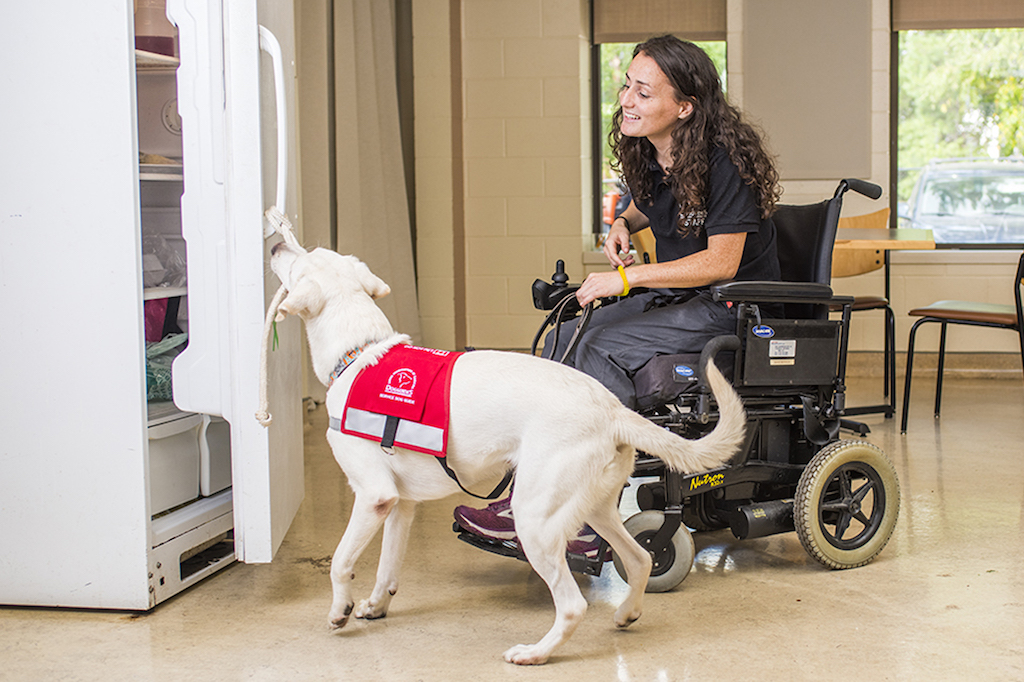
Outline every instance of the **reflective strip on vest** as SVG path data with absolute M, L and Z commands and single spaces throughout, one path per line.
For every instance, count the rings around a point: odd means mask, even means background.
M 444 429 L 406 420 L 400 420 L 395 438 L 395 445 L 423 449 L 439 453 L 444 452 Z M 385 415 L 349 407 L 346 412 L 344 431 L 350 431 L 379 442 L 383 439 L 387 417 Z M 330 428 L 341 431 L 341 419 L 330 417 Z

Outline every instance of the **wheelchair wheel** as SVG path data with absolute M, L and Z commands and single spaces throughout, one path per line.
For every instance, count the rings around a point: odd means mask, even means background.
M 799 481 L 794 502 L 794 519 L 796 531 L 805 550 L 820 563 L 832 569 L 846 569 L 866 565 L 881 552 L 890 538 L 897 520 L 899 508 L 899 486 L 894 466 L 880 449 L 869 443 L 857 440 L 841 440 L 827 446 L 817 453 L 805 469 Z
M 647 551 L 651 553 L 653 560 L 652 572 L 646 588 L 646 592 L 666 592 L 680 584 L 687 576 L 692 568 L 695 555 L 695 546 L 688 528 L 682 524 L 672 537 L 667 547 L 653 548 L 652 543 L 664 520 L 664 513 L 654 510 L 639 512 L 625 521 L 625 526 L 630 535 Z M 613 561 L 616 571 L 623 580 L 628 580 L 627 573 L 618 555 L 613 552 Z

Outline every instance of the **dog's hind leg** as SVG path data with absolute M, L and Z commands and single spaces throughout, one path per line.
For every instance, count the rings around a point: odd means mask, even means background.
M 385 521 L 382 546 L 375 586 L 369 599 L 363 600 L 355 610 L 356 618 L 375 619 L 386 616 L 389 605 L 398 588 L 398 576 L 405 553 L 417 502 L 403 499 L 396 504 Z
M 345 625 L 354 608 L 354 602 L 351 595 L 351 585 L 355 562 L 376 534 L 398 501 L 397 492 L 392 496 L 373 496 L 371 501 L 366 501 L 366 495 L 357 492 L 350 520 L 332 559 L 331 572 L 333 599 L 329 615 L 329 621 L 332 628 L 337 629 Z
M 568 639 L 582 620 L 587 610 L 587 603 L 571 574 L 565 557 L 566 537 L 562 528 L 553 523 L 540 524 L 526 523 L 526 519 L 516 516 L 517 537 L 531 565 L 548 586 L 556 608 L 555 623 L 542 639 L 531 645 L 517 645 L 504 652 L 505 661 L 521 665 L 538 665 L 546 662 L 553 650 Z
M 630 590 L 627 596 L 620 605 L 614 616 L 614 623 L 621 628 L 627 627 L 641 616 L 643 598 L 652 567 L 652 557 L 629 534 L 622 522 L 615 501 L 598 507 L 588 519 L 590 526 L 603 538 L 607 541 L 625 566 Z

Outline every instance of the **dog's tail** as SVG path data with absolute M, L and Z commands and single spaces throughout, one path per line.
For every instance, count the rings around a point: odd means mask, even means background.
M 627 410 L 628 414 L 617 420 L 619 441 L 662 459 L 671 469 L 687 473 L 706 471 L 725 464 L 738 450 L 744 441 L 746 417 L 742 403 L 738 395 L 713 362 L 709 362 L 706 371 L 707 378 L 719 407 L 719 420 L 712 432 L 697 440 L 684 439 L 655 424 L 634 412 Z

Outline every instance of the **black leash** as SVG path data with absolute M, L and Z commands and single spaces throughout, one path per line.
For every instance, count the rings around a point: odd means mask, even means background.
M 552 339 L 551 350 L 553 356 L 558 344 L 562 323 L 562 318 L 566 311 L 576 300 L 575 295 L 567 295 L 559 302 L 545 320 L 535 336 L 530 352 L 535 355 L 540 338 L 547 327 L 553 323 L 554 331 Z M 556 361 L 563 365 L 576 349 L 583 333 L 587 328 L 594 306 L 592 302 L 582 308 L 580 319 L 576 326 L 572 337 L 566 349 L 561 358 Z

